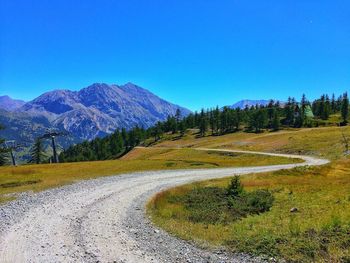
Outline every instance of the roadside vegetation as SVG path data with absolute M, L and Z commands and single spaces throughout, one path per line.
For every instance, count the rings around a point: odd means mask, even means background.
M 180 217 L 186 217 L 186 220 L 195 223 L 214 224 L 221 223 L 225 224 L 236 221 L 249 215 L 257 215 L 270 210 L 274 200 L 272 193 L 266 190 L 259 190 L 250 192 L 246 192 L 240 182 L 240 178 L 238 176 L 231 179 L 231 181 L 226 188 L 213 186 L 205 187 L 195 187 L 182 195 L 171 195 L 167 196 L 167 201 L 171 204 L 181 205 L 183 209 Z M 172 217 L 176 217 L 178 216 L 175 212 Z

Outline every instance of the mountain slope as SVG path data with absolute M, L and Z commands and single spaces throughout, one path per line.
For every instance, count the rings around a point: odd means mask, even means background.
M 12 111 L 19 108 L 25 104 L 25 101 L 13 99 L 6 95 L 4 96 L 0 96 L 0 109 L 6 110 L 8 111 Z
M 30 158 L 28 152 L 33 143 L 35 139 L 43 135 L 52 125 L 46 117 L 38 115 L 39 116 L 34 116 L 25 112 L 11 111 L 7 111 L 0 109 L 0 123 L 6 128 L 0 131 L 0 138 L 4 138 L 7 140 L 14 140 L 22 146 L 16 153 L 17 157 L 17 161 L 22 162 Z M 81 141 L 81 139 L 70 136 L 64 137 L 59 137 L 55 140 L 59 146 L 59 150 L 61 147 L 65 148 L 74 143 L 77 143 Z M 48 139 L 44 141 L 45 149 L 51 143 Z
M 79 91 L 61 90 L 57 90 L 45 93 L 32 101 L 23 105 L 19 110 L 35 116 L 45 116 L 51 123 L 55 127 L 67 130 L 75 137 L 83 139 L 90 139 L 107 134 L 111 133 L 118 128 L 124 128 L 129 129 L 137 125 L 146 128 L 151 126 L 158 121 L 165 120 L 168 115 L 174 115 L 178 108 L 184 117 L 189 114 L 189 110 L 166 101 L 146 90 L 131 83 L 123 85 L 110 85 L 103 83 L 95 83 Z

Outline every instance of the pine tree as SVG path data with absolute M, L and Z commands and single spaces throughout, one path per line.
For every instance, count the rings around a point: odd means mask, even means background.
M 224 107 L 224 108 L 221 113 L 220 116 L 220 133 L 223 134 L 227 133 L 228 129 L 228 107 Z
M 305 115 L 305 109 L 303 112 L 302 108 L 297 105 L 295 108 L 295 114 L 294 125 L 292 125 L 296 128 L 298 128 L 302 127 Z
M 292 126 L 294 123 L 294 107 L 293 100 L 290 96 L 288 99 L 288 101 L 284 110 L 285 110 L 285 123 L 290 126 Z
M 270 100 L 267 106 L 267 111 L 269 123 L 270 128 L 272 125 L 272 123 L 274 111 L 274 101 L 272 100 Z
M 200 134 L 202 137 L 206 135 L 205 134 L 207 129 L 207 120 L 206 115 L 204 111 L 204 109 L 202 109 L 200 115 L 200 122 L 199 124 Z
M 231 181 L 227 189 L 227 193 L 230 197 L 234 198 L 238 197 L 244 193 L 243 185 L 241 184 L 240 180 L 240 176 L 234 176 L 231 180 Z
M 266 109 L 260 108 L 253 111 L 252 112 L 250 116 L 250 122 L 249 120 L 250 126 L 251 128 L 255 130 L 256 133 L 259 133 L 268 123 L 268 118 L 267 114 Z
M 308 101 L 305 94 L 302 95 L 301 104 L 300 112 L 299 114 L 301 115 L 297 117 L 300 117 L 297 124 L 299 124 L 296 126 L 300 127 L 303 126 L 306 120 L 306 111 L 307 105 L 308 107 L 310 103 Z
M 215 123 L 215 133 L 217 134 L 219 133 L 220 121 L 220 111 L 218 106 L 217 106 L 214 111 L 213 115 Z
M 341 106 L 341 115 L 343 120 L 343 124 L 346 125 L 348 123 L 349 111 L 349 101 L 347 93 L 344 93 Z
M 110 148 L 109 150 L 112 156 L 115 156 L 122 152 L 124 146 L 123 144 L 123 140 L 121 134 L 119 130 L 117 130 L 110 136 L 109 140 L 109 144 Z M 92 153 L 90 150 L 88 153 L 89 159 L 93 158 Z
M 180 121 L 179 125 L 178 129 L 179 128 L 180 135 L 181 137 L 184 136 L 186 129 L 185 122 L 184 121 Z
M 326 120 L 328 119 L 331 112 L 331 103 L 328 95 L 326 95 L 325 98 L 325 103 L 324 110 L 323 119 Z
M 336 108 L 335 94 L 333 92 L 331 102 L 331 109 L 332 113 L 335 113 L 337 109 Z
M 42 163 L 46 156 L 44 152 L 44 150 L 43 143 L 41 139 L 37 138 L 30 152 L 31 160 L 30 158 L 29 163 L 33 163 L 38 164 Z
M 195 127 L 195 123 L 194 116 L 192 113 L 188 115 L 183 121 L 185 122 L 185 126 L 188 128 L 193 128 Z
M 162 133 L 162 123 L 158 121 L 154 127 L 152 131 L 152 136 L 154 137 L 154 141 L 156 142 L 161 139 L 160 138 L 160 137 Z
M 210 128 L 213 136 L 215 133 L 216 128 L 215 126 L 216 122 L 214 116 L 214 111 L 212 110 L 210 110 L 209 115 L 209 120 Z
M 3 146 L 3 145 L 5 141 L 3 138 L 0 138 L 0 166 L 1 166 L 5 165 L 6 161 L 6 155 L 7 151 L 6 150 Z M 6 129 L 4 127 L 4 125 L 3 127 L 0 123 L 0 130 Z
M 240 127 L 242 120 L 242 114 L 240 108 L 238 108 L 235 110 L 236 116 L 236 131 L 238 131 Z
M 274 108 L 272 122 L 272 126 L 271 124 L 273 131 L 278 131 L 280 128 L 280 119 L 278 111 L 276 108 Z

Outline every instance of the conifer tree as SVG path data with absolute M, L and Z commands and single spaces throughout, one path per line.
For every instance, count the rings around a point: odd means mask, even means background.
M 271 99 L 268 104 L 267 107 L 267 111 L 269 123 L 270 128 L 271 126 L 274 112 L 274 101 Z
M 154 137 L 154 141 L 157 142 L 160 138 L 162 131 L 162 126 L 161 122 L 158 121 L 154 127 L 152 131 L 152 136 Z
M 207 122 L 206 115 L 204 111 L 204 109 L 202 109 L 200 115 L 200 122 L 199 124 L 200 134 L 202 137 L 206 135 L 205 134 L 207 129 Z
M 179 128 L 178 126 L 180 134 L 181 137 L 184 136 L 186 129 L 185 122 L 183 121 L 182 120 L 179 124 Z
M 4 144 L 5 140 L 2 138 L 0 138 L 0 166 L 1 166 L 5 165 L 6 161 L 6 154 L 7 152 L 3 144 Z M 4 125 L 3 127 L 0 123 L 0 130 L 6 129 L 4 127 Z
M 334 113 L 336 112 L 336 104 L 335 95 L 333 92 L 331 100 L 331 112 Z
M 325 104 L 324 108 L 323 119 L 326 120 L 328 119 L 331 112 L 331 103 L 328 95 L 326 95 L 325 98 Z
M 256 133 L 258 133 L 267 125 L 268 121 L 268 119 L 266 109 L 260 108 L 253 111 L 252 112 L 250 116 L 250 124 L 251 128 L 255 130 Z
M 215 126 L 216 122 L 214 118 L 214 111 L 212 110 L 210 110 L 209 115 L 209 123 L 212 134 L 213 136 L 215 133 L 216 128 Z
M 286 124 L 290 126 L 294 124 L 294 108 L 293 99 L 290 97 L 289 96 L 288 101 L 284 110 L 285 110 L 285 120 Z
M 38 164 L 42 163 L 46 156 L 44 152 L 44 148 L 43 143 L 41 139 L 37 138 L 30 152 L 31 159 L 30 157 L 29 163 L 33 163 Z
M 273 131 L 278 131 L 280 128 L 280 119 L 279 114 L 276 108 L 275 107 L 273 111 L 272 126 L 271 124 Z
M 349 111 L 349 101 L 347 93 L 344 93 L 341 106 L 341 115 L 343 120 L 343 124 L 346 125 L 348 123 Z
M 220 115 L 220 132 L 221 134 L 225 134 L 227 132 L 228 128 L 228 107 L 224 107 Z
M 294 112 L 295 115 L 294 120 L 294 125 L 292 125 L 296 128 L 298 128 L 302 127 L 305 115 L 305 109 L 303 112 L 302 108 L 297 105 L 296 106 Z
M 220 111 L 218 106 L 217 106 L 214 111 L 213 115 L 215 123 L 215 133 L 217 134 L 219 133 L 220 121 Z

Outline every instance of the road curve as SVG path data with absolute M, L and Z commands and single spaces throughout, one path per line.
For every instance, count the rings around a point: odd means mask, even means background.
M 269 155 L 304 159 L 305 163 L 252 167 L 162 171 L 142 172 L 106 177 L 85 181 L 23 197 L 0 207 L 0 262 L 256 262 L 260 260 L 246 255 L 230 255 L 220 250 L 212 251 L 205 251 L 189 243 L 171 236 L 162 230 L 154 228 L 145 215 L 144 206 L 148 199 L 157 192 L 170 187 L 194 181 L 243 174 L 289 169 L 297 166 L 326 164 L 329 160 L 319 159 L 314 157 L 279 154 L 198 148 L 202 150 L 264 154 Z

